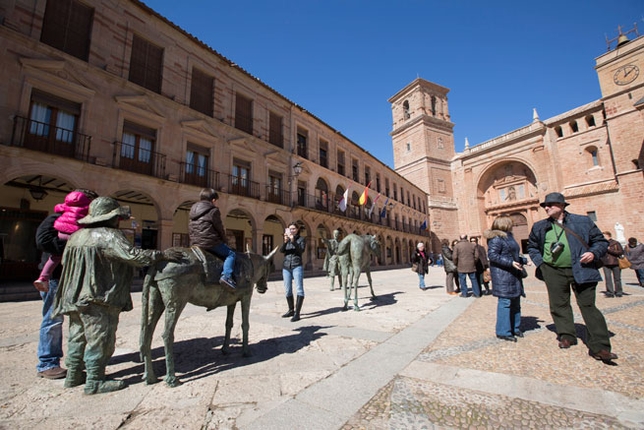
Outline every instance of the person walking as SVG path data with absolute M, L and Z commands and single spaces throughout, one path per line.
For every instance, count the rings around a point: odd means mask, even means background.
M 606 363 L 618 358 L 611 350 L 608 328 L 604 316 L 595 304 L 596 287 L 601 278 L 595 263 L 606 253 L 608 242 L 590 217 L 569 213 L 565 209 L 568 205 L 563 194 L 556 192 L 547 195 L 540 205 L 549 217 L 534 224 L 528 238 L 528 254 L 535 265 L 537 278 L 545 281 L 548 293 L 550 310 L 557 332 L 559 348 L 566 349 L 577 344 L 577 338 L 570 298 L 572 289 L 588 332 L 587 341 L 590 356 Z
M 628 244 L 625 249 L 625 254 L 629 260 L 631 264 L 631 268 L 635 271 L 640 287 L 644 287 L 644 244 L 638 242 L 638 240 L 634 237 L 628 238 Z
M 443 265 L 446 275 L 446 279 L 445 283 L 446 287 L 446 291 L 448 295 L 458 295 L 459 282 L 457 269 L 452 259 L 453 253 L 452 248 L 450 248 L 448 239 L 443 239 L 441 242 L 441 254 L 443 261 Z M 452 245 L 454 245 L 458 241 L 453 241 Z
M 284 258 L 282 272 L 283 276 L 286 300 L 288 305 L 288 311 L 281 316 L 285 318 L 291 317 L 291 321 L 295 322 L 300 320 L 300 313 L 305 295 L 303 283 L 303 264 L 302 255 L 305 251 L 306 245 L 305 239 L 299 235 L 299 227 L 295 222 L 291 222 L 287 228 L 284 235 L 284 242 L 281 246 L 279 251 L 285 255 Z M 294 280 L 296 287 L 296 302 L 294 299 L 292 286 Z
M 607 253 L 601 258 L 603 265 L 603 270 L 605 281 L 606 290 L 605 295 L 610 298 L 615 297 L 623 297 L 623 292 L 621 278 L 621 269 L 619 266 L 619 258 L 623 256 L 624 251 L 620 243 L 613 239 L 612 238 L 612 234 L 608 231 L 604 231 L 603 234 L 608 243 Z
M 469 240 L 477 246 L 478 258 L 476 262 L 476 273 L 477 279 L 481 288 L 482 295 L 489 295 L 490 291 L 489 282 L 485 281 L 484 273 L 489 267 L 489 263 L 485 247 L 480 244 L 478 238 L 472 236 Z M 486 289 L 483 292 L 483 286 Z
M 498 299 L 497 308 L 496 333 L 497 338 L 507 341 L 516 342 L 518 337 L 523 337 L 523 333 L 520 328 L 521 322 L 521 297 L 525 297 L 522 276 L 523 265 L 527 263 L 527 259 L 520 254 L 520 247 L 514 238 L 512 233 L 513 221 L 509 216 L 499 216 L 493 223 L 491 229 L 483 233 L 488 240 L 488 256 L 490 268 L 490 273 L 494 287 L 492 293 Z
M 425 275 L 429 273 L 429 266 L 432 261 L 429 257 L 427 253 L 423 242 L 419 242 L 412 258 L 412 264 L 415 264 L 417 269 L 416 270 L 419 280 L 419 288 L 423 291 L 427 289 L 425 282 Z
M 476 275 L 476 262 L 478 258 L 478 248 L 474 243 L 467 241 L 467 234 L 462 234 L 459 241 L 454 247 L 453 252 L 453 261 L 457 267 L 461 291 L 461 297 L 465 298 L 468 297 L 467 277 L 469 277 L 472 286 L 473 296 L 477 298 L 481 297 L 480 287 Z
M 197 246 L 206 250 L 219 258 L 223 261 L 223 265 L 222 274 L 219 281 L 221 285 L 234 290 L 236 287 L 236 283 L 233 278 L 233 274 L 236 256 L 235 251 L 226 244 L 226 232 L 221 219 L 221 214 L 219 208 L 215 205 L 220 196 L 213 188 L 203 188 L 200 193 L 200 200 L 192 205 L 189 215 L 189 222 L 188 229 L 191 246 Z M 207 269 L 207 262 L 204 262 L 204 268 Z

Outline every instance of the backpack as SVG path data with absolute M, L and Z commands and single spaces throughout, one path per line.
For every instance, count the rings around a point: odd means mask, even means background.
M 62 255 L 65 247 L 66 241 L 62 240 L 58 238 L 58 232 L 54 227 L 54 221 L 62 215 L 59 213 L 55 213 L 46 217 L 37 228 L 35 239 L 36 245 L 39 250 L 55 255 Z

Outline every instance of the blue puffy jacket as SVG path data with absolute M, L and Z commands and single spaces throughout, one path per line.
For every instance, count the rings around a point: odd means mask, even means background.
M 520 248 L 513 236 L 511 232 L 506 232 L 499 230 L 488 230 L 483 234 L 488 240 L 488 257 L 492 282 L 492 287 L 493 295 L 497 297 L 508 298 L 514 298 L 520 296 L 525 296 L 521 275 L 521 271 L 517 270 L 511 263 L 518 262 L 525 265 L 527 262 L 526 258 L 520 255 Z
M 587 216 L 565 213 L 563 224 L 566 228 L 573 231 L 586 242 L 587 247 L 575 236 L 566 231 L 565 233 L 570 247 L 573 276 L 577 284 L 594 283 L 602 281 L 601 275 L 597 269 L 596 264 L 606 252 L 608 247 L 608 242 L 593 221 Z M 546 232 L 551 229 L 554 222 L 550 217 L 534 224 L 530 233 L 527 247 L 530 257 L 537 268 L 536 277 L 541 279 L 539 266 L 543 263 L 543 254 Z M 594 253 L 594 260 L 586 265 L 580 262 L 581 255 L 588 251 Z

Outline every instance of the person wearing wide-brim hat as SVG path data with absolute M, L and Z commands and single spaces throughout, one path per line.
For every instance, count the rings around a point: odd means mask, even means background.
M 86 226 L 72 234 L 63 252 L 63 269 L 54 305 L 56 314 L 64 314 L 69 316 L 68 352 L 66 358 L 68 370 L 64 387 L 69 388 L 84 384 L 83 368 L 87 371 L 84 393 L 91 394 L 120 390 L 126 386 L 124 381 L 106 380 L 105 373 L 107 364 L 115 349 L 115 336 L 120 312 L 133 310 L 130 288 L 133 273 L 132 268 L 148 266 L 159 260 L 178 260 L 181 256 L 173 251 L 145 250 L 134 248 L 118 226 L 120 220 L 129 218 L 129 210 L 110 197 L 98 197 L 89 205 L 89 214 L 77 222 Z
M 596 286 L 602 279 L 596 265 L 607 250 L 608 242 L 593 221 L 587 216 L 572 214 L 564 210 L 569 204 L 562 193 L 555 192 L 547 195 L 540 205 L 549 217 L 533 224 L 528 240 L 528 252 L 537 269 L 535 275 L 546 283 L 549 298 L 550 312 L 557 330 L 559 348 L 566 349 L 577 344 L 577 338 L 570 298 L 571 289 L 574 293 L 588 332 L 587 341 L 590 357 L 609 363 L 618 357 L 612 353 L 607 324 L 604 317 L 595 304 Z

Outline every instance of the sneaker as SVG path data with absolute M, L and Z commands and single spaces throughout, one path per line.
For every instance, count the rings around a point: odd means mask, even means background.
M 53 367 L 37 373 L 37 376 L 41 378 L 50 379 L 60 379 L 65 378 L 68 370 L 60 367 Z
M 49 288 L 49 282 L 46 280 L 39 279 L 35 281 L 34 280 L 33 284 L 35 288 L 39 291 L 44 292 L 48 292 Z
M 235 281 L 231 278 L 226 276 L 222 276 L 220 279 L 220 285 L 225 286 L 229 288 L 234 290 L 236 289 L 236 285 Z

